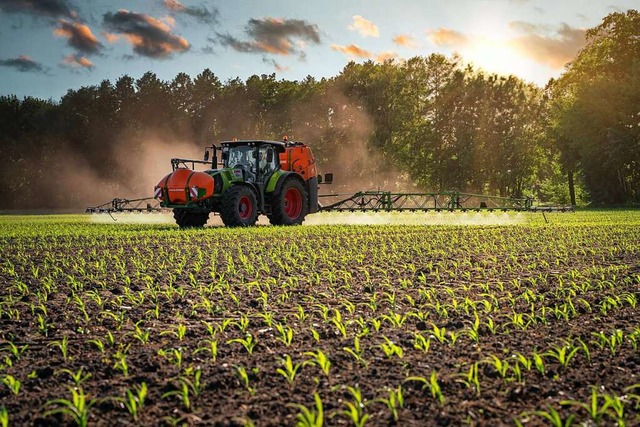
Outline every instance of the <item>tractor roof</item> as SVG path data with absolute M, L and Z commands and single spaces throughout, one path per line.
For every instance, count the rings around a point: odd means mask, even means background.
M 285 143 L 281 141 L 265 140 L 238 140 L 234 141 L 222 141 L 220 145 L 230 145 L 228 146 L 235 145 L 270 145 L 278 147 L 285 147 Z

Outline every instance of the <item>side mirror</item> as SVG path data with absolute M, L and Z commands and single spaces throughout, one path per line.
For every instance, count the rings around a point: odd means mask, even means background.
M 274 155 L 273 151 L 272 149 L 268 149 L 266 159 L 267 163 L 272 163 Z
M 210 156 L 209 150 L 205 150 L 204 157 L 204 161 L 208 161 Z
M 326 174 L 325 175 L 325 179 L 324 177 L 325 184 L 332 184 L 333 180 L 333 173 L 328 173 Z

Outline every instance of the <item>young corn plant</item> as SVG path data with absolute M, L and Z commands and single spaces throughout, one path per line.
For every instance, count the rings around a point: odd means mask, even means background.
M 48 346 L 57 347 L 60 351 L 63 357 L 63 361 L 68 361 L 70 357 L 69 354 L 68 342 L 68 338 L 69 337 L 65 336 L 61 339 L 63 340 L 54 341 L 48 344 Z
M 55 407 L 54 408 L 44 413 L 45 418 L 51 415 L 60 414 L 71 417 L 78 427 L 84 427 L 88 426 L 90 413 L 90 409 L 99 401 L 96 399 L 90 399 L 89 400 L 82 387 L 73 388 L 68 386 L 68 388 L 71 393 L 71 399 L 54 399 L 47 402 L 45 406 Z
M 250 378 L 248 373 L 245 367 L 241 366 L 235 366 L 235 373 L 237 377 L 240 382 L 249 393 L 252 397 L 255 393 L 256 389 L 250 385 Z
M 142 382 L 140 385 L 136 385 L 131 389 L 125 389 L 125 397 L 118 397 L 114 399 L 121 404 L 129 413 L 133 418 L 134 422 L 138 421 L 142 409 L 144 405 L 148 390 L 146 382 Z
M 363 427 L 366 423 L 369 420 L 370 416 L 364 412 L 365 404 L 362 398 L 361 390 L 347 385 L 347 389 L 351 395 L 354 401 L 346 401 L 344 402 L 347 407 L 347 409 L 340 412 L 344 415 L 350 420 L 354 427 Z
M 576 346 L 575 347 L 571 346 L 567 343 L 563 345 L 550 348 L 547 352 L 546 351 L 543 355 L 555 360 L 559 362 L 562 367 L 566 369 L 572 359 L 580 349 L 580 347 Z
M 422 390 L 429 389 L 432 396 L 435 399 L 443 406 L 445 402 L 445 398 L 442 392 L 440 385 L 438 381 L 438 377 L 437 372 L 433 370 L 428 380 L 424 377 L 418 376 L 411 376 L 406 378 L 404 382 L 414 381 L 418 382 L 423 383 Z
M 473 388 L 478 398 L 481 394 L 481 390 L 479 378 L 478 366 L 478 362 L 477 362 L 470 366 L 468 371 L 465 375 L 464 373 L 459 374 L 462 379 L 458 380 L 465 384 L 466 388 Z
M 69 369 L 61 369 L 56 373 L 66 373 L 73 381 L 76 386 L 80 386 L 92 376 L 92 373 L 83 373 L 83 366 L 78 371 L 74 372 Z
M 3 378 L 2 383 L 7 386 L 12 393 L 16 396 L 18 395 L 21 387 L 21 382 L 17 379 L 11 375 L 7 375 Z
M 575 418 L 574 414 L 569 415 L 566 419 L 563 419 L 561 415 L 554 407 L 548 406 L 547 411 L 539 410 L 532 413 L 546 420 L 551 426 L 556 427 L 569 427 L 573 425 Z
M 503 360 L 498 357 L 494 355 L 491 355 L 489 360 L 486 361 L 486 363 L 494 367 L 496 371 L 504 381 L 506 381 L 506 377 L 509 370 L 509 364 L 507 360 Z
M 279 323 L 278 322 L 275 326 L 279 334 L 277 337 L 277 339 L 284 343 L 287 347 L 291 345 L 293 337 L 293 329 L 288 326 L 284 326 Z
M 201 393 L 203 386 L 201 379 L 202 372 L 200 369 L 196 369 L 193 373 L 193 378 L 191 378 L 186 374 L 180 377 L 179 380 L 180 385 L 178 389 L 167 392 L 162 395 L 162 399 L 172 396 L 178 396 L 186 410 L 188 411 L 192 409 L 192 397 L 197 398 Z
M 414 348 L 418 350 L 420 350 L 426 354 L 429 350 L 431 342 L 430 338 L 426 338 L 420 333 L 415 331 L 414 336 Z
M 385 404 L 389 410 L 392 418 L 395 423 L 397 423 L 399 419 L 399 410 L 404 408 L 404 399 L 402 387 L 401 385 L 394 389 L 389 390 L 388 398 L 379 398 L 374 400 Z
M 314 352 L 305 352 L 304 355 L 311 357 L 305 361 L 305 363 L 314 366 L 318 366 L 327 377 L 329 376 L 329 371 L 331 366 L 331 362 L 327 356 L 323 351 L 319 349 Z
M 324 423 L 324 414 L 322 401 L 318 393 L 314 393 L 315 408 L 310 409 L 301 404 L 293 403 L 287 405 L 300 411 L 296 416 L 297 424 L 296 422 L 296 427 L 323 427 Z
M 564 406 L 576 407 L 583 410 L 588 414 L 590 418 L 596 425 L 600 425 L 601 420 L 603 416 L 607 413 L 607 407 L 605 402 L 601 406 L 599 402 L 601 396 L 598 393 L 596 388 L 592 386 L 592 390 L 589 402 L 583 402 L 575 400 L 564 400 L 559 403 Z
M 303 364 L 299 363 L 294 364 L 290 356 L 291 355 L 286 354 L 284 358 L 281 359 L 282 368 L 277 368 L 276 372 L 282 375 L 287 381 L 290 387 L 293 386 L 293 383 L 298 372 L 301 368 Z
M 624 334 L 622 330 L 616 329 L 609 335 L 602 332 L 595 332 L 591 333 L 598 339 L 591 342 L 596 345 L 601 349 L 608 348 L 614 356 L 619 351 L 622 346 L 624 339 Z
M 5 342 L 6 346 L 2 348 L 3 351 L 7 350 L 14 359 L 16 361 L 20 360 L 20 359 L 22 355 L 26 350 L 28 346 L 29 345 L 24 345 L 19 347 L 14 344 L 13 342 L 9 341 Z
M 440 328 L 434 323 L 432 323 L 432 336 L 437 339 L 440 343 L 445 343 L 447 340 L 446 328 L 444 326 Z
M 380 344 L 380 347 L 388 358 L 390 359 L 395 356 L 401 359 L 403 358 L 404 352 L 402 348 L 394 343 L 388 338 L 384 335 L 385 342 Z
M 234 343 L 240 343 L 245 349 L 250 356 L 258 343 L 258 339 L 254 338 L 252 334 L 248 333 L 247 333 L 245 337 L 246 338 L 240 338 L 232 339 L 227 341 L 227 344 Z
M 194 354 L 201 353 L 199 352 L 207 351 L 210 353 L 212 362 L 215 363 L 217 359 L 218 351 L 218 341 L 214 339 L 207 339 L 203 341 L 208 344 L 208 346 L 202 347 L 200 347 L 194 351 Z
M 1 407 L 0 408 L 0 427 L 8 427 L 9 425 L 9 414 L 7 409 L 3 406 Z
M 365 366 L 367 365 L 367 361 L 363 358 L 364 351 L 361 347 L 359 337 L 355 336 L 354 341 L 353 348 L 348 347 L 344 347 L 343 350 L 352 356 L 359 363 Z

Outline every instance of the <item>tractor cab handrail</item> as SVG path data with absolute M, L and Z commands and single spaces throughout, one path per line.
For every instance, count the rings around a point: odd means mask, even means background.
M 184 168 L 195 169 L 195 164 L 203 164 L 211 166 L 213 161 L 197 160 L 192 159 L 172 158 L 171 161 L 173 171 L 174 171 L 179 168 L 180 168 L 180 164 L 184 166 Z M 191 165 L 191 167 L 188 166 L 189 162 Z

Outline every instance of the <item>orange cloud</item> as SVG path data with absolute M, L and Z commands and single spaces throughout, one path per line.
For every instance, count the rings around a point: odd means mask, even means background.
M 433 30 L 427 30 L 427 35 L 432 43 L 438 46 L 449 46 L 456 47 L 466 45 L 469 41 L 469 37 L 459 32 L 443 27 Z
M 116 34 L 104 32 L 102 34 L 106 41 L 110 43 L 114 43 L 118 41 L 120 38 L 120 36 Z
M 164 5 L 169 9 L 181 12 L 185 10 L 185 6 L 183 4 L 176 0 L 164 0 Z
M 376 62 L 382 63 L 388 60 L 392 60 L 398 58 L 398 54 L 394 52 L 390 51 L 385 51 L 387 52 L 382 52 L 377 54 L 375 58 Z
M 347 46 L 343 46 L 334 44 L 330 47 L 334 50 L 345 54 L 351 57 L 369 58 L 373 56 L 371 52 L 361 48 L 356 45 L 352 44 Z
M 63 58 L 63 64 L 69 65 L 75 67 L 80 67 L 90 69 L 94 66 L 92 62 L 88 59 L 84 57 L 77 55 L 69 55 Z
M 411 48 L 415 48 L 417 47 L 417 43 L 414 37 L 407 35 L 401 34 L 393 38 L 393 42 L 397 45 L 399 46 Z
M 103 18 L 103 22 L 106 29 L 113 33 L 117 33 L 123 36 L 132 44 L 134 52 L 144 56 L 155 58 L 162 58 L 170 56 L 173 52 L 184 52 L 190 48 L 189 42 L 185 39 L 172 33 L 169 25 L 159 20 L 148 15 L 131 12 L 124 10 L 120 10 L 116 13 L 106 13 Z
M 102 46 L 89 27 L 83 24 L 76 22 L 71 22 L 64 20 L 58 20 L 59 27 L 54 29 L 53 33 L 57 36 L 67 38 L 70 46 L 84 53 L 96 53 Z
M 533 60 L 540 63 L 545 64 L 555 69 L 562 69 L 564 65 L 574 59 L 579 50 L 585 46 L 586 42 L 585 34 L 586 30 L 578 28 L 573 28 L 566 24 L 562 24 L 552 35 L 544 34 L 547 28 L 524 22 L 519 21 L 510 23 L 511 28 L 524 34 L 511 40 L 508 43 L 510 47 L 523 56 L 528 57 Z
M 379 30 L 377 26 L 372 22 L 366 19 L 359 15 L 355 15 L 353 18 L 353 23 L 347 27 L 353 31 L 358 31 L 361 35 L 366 36 L 375 37 L 379 37 Z

